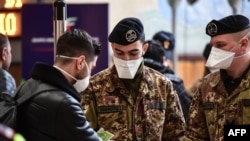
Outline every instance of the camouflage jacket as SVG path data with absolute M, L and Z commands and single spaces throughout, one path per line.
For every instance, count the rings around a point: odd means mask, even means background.
M 93 128 L 97 130 L 101 128 L 114 134 L 112 140 L 119 141 L 178 141 L 184 134 L 185 122 L 177 94 L 173 89 L 171 81 L 163 75 L 150 68 L 144 66 L 143 71 L 143 77 L 136 100 L 134 101 L 122 82 L 118 77 L 115 67 L 112 67 L 100 72 L 91 78 L 89 86 L 82 94 L 82 105 L 86 112 L 86 116 Z
M 246 124 L 250 124 L 250 70 L 243 78 L 237 88 L 229 95 L 226 90 L 221 76 L 220 72 L 213 73 L 209 75 L 203 79 L 201 84 L 193 98 L 193 102 L 191 103 L 190 110 L 189 118 L 187 122 L 185 137 L 184 141 L 224 141 L 224 125 L 231 124 L 239 125 Z

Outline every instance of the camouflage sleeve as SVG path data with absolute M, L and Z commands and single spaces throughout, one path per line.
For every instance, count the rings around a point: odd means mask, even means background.
M 165 120 L 164 126 L 163 137 L 162 141 L 179 141 L 183 137 L 185 128 L 185 121 L 181 107 L 178 96 L 176 92 L 173 88 L 172 82 L 171 84 L 170 82 L 168 86 L 167 84 L 167 94 L 168 92 L 167 99 L 167 109 L 165 115 L 166 119 Z
M 202 106 L 202 97 L 200 91 L 200 87 L 195 93 L 192 102 L 190 106 L 188 119 L 187 121 L 185 135 L 183 141 L 205 141 L 210 140 L 209 137 L 208 129 L 207 127 L 205 115 Z
M 87 89 L 81 93 L 82 98 L 81 103 L 81 105 L 87 120 L 89 121 L 91 127 L 95 129 L 96 130 L 98 130 L 98 122 L 97 124 L 96 120 L 97 122 L 96 109 L 94 105 L 94 102 L 93 91 L 91 87 L 91 85 L 89 85 Z
M 187 92 L 190 97 L 193 97 L 196 91 L 201 83 L 202 79 L 198 79 L 191 87 L 187 88 Z

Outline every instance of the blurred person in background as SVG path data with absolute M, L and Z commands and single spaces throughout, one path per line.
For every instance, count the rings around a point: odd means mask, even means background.
M 172 33 L 167 31 L 162 30 L 160 31 L 159 31 L 154 34 L 152 39 L 160 42 L 162 46 L 163 46 L 165 50 L 165 54 L 166 60 L 164 61 L 164 65 L 169 66 L 170 69 L 174 71 L 174 55 L 175 41 L 175 37 Z
M 8 72 L 12 59 L 11 46 L 8 37 L 1 33 L 0 34 L 0 68 L 0 93 L 4 93 L 12 95 L 16 89 L 16 84 L 15 80 L 12 75 Z
M 95 55 L 93 63 L 93 68 L 92 68 L 93 70 L 96 66 L 97 61 L 100 53 L 101 53 L 101 47 L 102 47 L 101 43 L 98 39 L 94 39 L 93 37 L 92 42 L 93 46 Z

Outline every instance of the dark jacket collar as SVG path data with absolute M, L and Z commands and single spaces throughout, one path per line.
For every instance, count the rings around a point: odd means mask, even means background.
M 39 63 L 36 63 L 31 72 L 31 77 L 34 79 L 38 79 L 43 81 L 44 82 L 59 88 L 60 89 L 68 93 L 72 96 L 77 100 L 80 102 L 81 98 L 80 94 L 76 91 L 76 89 L 72 86 L 61 72 L 55 68 L 49 65 L 43 63 L 37 62 Z
M 168 67 L 159 62 L 149 58 L 144 58 L 144 62 L 145 66 L 147 66 L 156 70 L 163 74 L 174 74 L 174 72 Z

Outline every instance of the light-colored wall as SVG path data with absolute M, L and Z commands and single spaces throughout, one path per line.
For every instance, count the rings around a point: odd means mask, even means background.
M 155 8 L 157 8 L 157 0 L 67 0 L 64 2 L 69 3 L 107 3 L 109 6 L 109 31 L 112 29 L 119 20 L 125 17 L 134 16 L 139 16 L 139 14 L 143 11 L 149 10 Z M 52 0 L 47 0 L 50 1 Z

